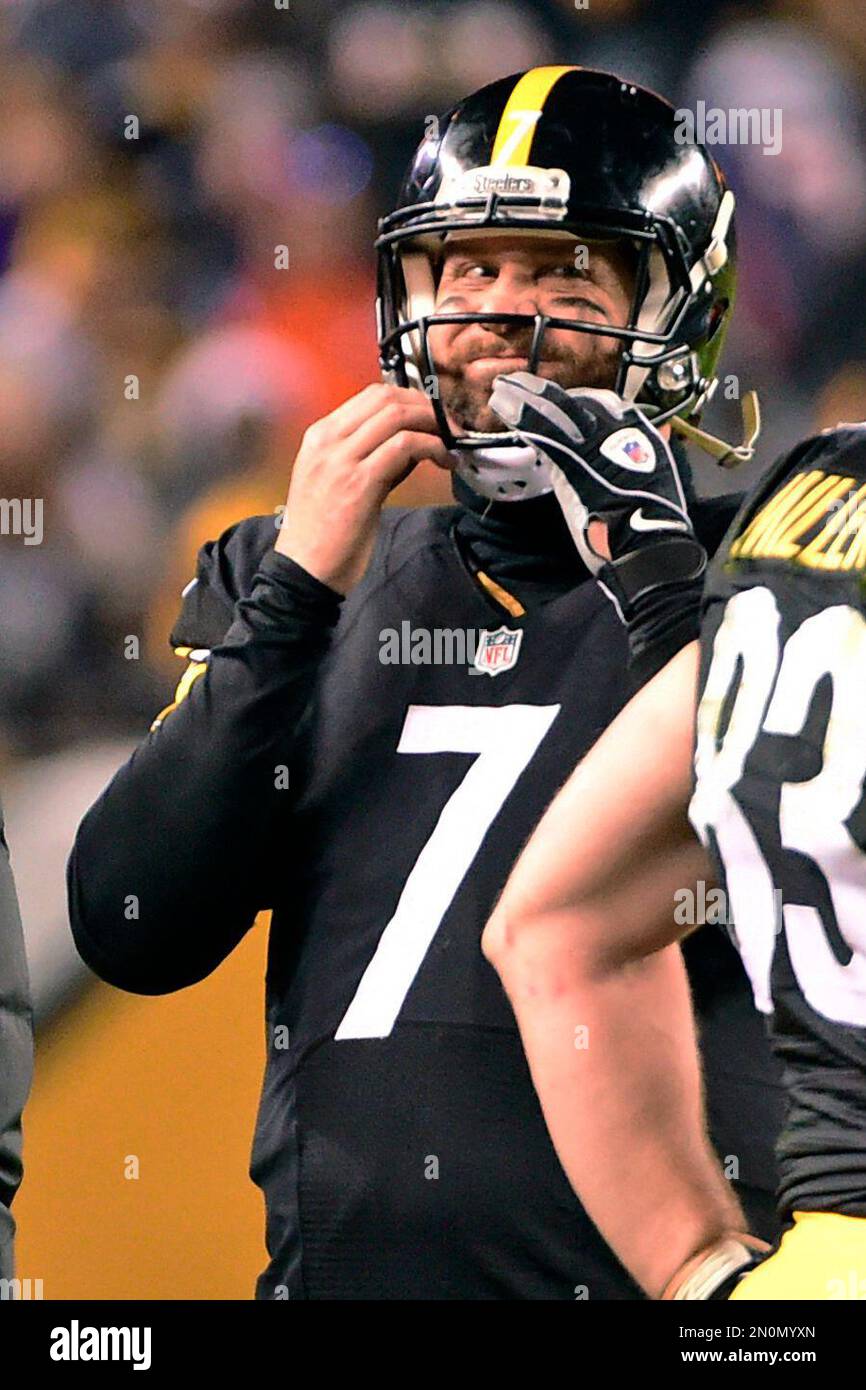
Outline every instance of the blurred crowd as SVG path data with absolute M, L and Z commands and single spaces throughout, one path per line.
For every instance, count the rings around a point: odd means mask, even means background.
M 243 514 L 280 507 L 297 441 L 306 424 L 376 376 L 372 240 L 429 114 L 442 112 L 462 93 L 509 72 L 553 59 L 603 66 L 654 86 L 679 104 L 781 108 L 784 119 L 782 153 L 771 158 L 752 145 L 717 151 L 738 192 L 743 275 L 726 370 L 763 389 L 769 448 L 781 447 L 820 420 L 861 415 L 866 338 L 859 291 L 866 289 L 866 158 L 863 138 L 866 17 L 845 0 L 799 0 L 769 5 L 671 0 L 332 0 L 78 0 L 6 0 L 0 21 L 0 486 L 3 497 L 43 497 L 45 539 L 40 546 L 0 537 L 0 746 L 7 757 L 55 749 L 97 733 L 139 731 L 172 682 L 167 632 L 200 542 Z M 407 490 L 410 501 L 436 497 L 442 483 L 424 474 Z
M 428 118 L 483 83 L 540 62 L 574 62 L 604 67 L 654 87 L 679 105 L 780 108 L 784 122 L 781 154 L 770 158 L 753 145 L 717 149 L 739 199 L 741 287 L 724 370 L 763 395 L 767 428 L 761 463 L 813 428 L 866 414 L 866 140 L 866 12 L 849 0 L 327 0 L 6 0 L 0 9 L 0 495 L 44 499 L 44 542 L 0 535 L 0 761 L 7 767 L 102 739 L 138 737 L 171 690 L 175 664 L 166 639 L 199 544 L 242 516 L 280 507 L 299 438 L 307 424 L 377 376 L 372 239 Z M 442 500 L 443 479 L 422 473 L 405 485 L 401 501 Z M 734 402 L 719 400 L 707 415 L 709 426 L 737 430 Z M 698 481 L 707 491 L 737 485 L 708 464 Z

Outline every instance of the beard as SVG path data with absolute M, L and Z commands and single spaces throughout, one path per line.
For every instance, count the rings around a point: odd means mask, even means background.
M 499 341 L 496 347 L 488 347 L 489 360 L 479 361 L 485 354 L 485 348 L 467 344 L 459 360 L 452 360 L 445 368 L 436 363 L 441 401 L 452 429 L 456 434 L 471 431 L 486 433 L 505 433 L 509 428 L 490 410 L 489 401 L 495 379 L 502 374 L 527 370 L 529 347 L 512 346 Z M 581 388 L 614 389 L 619 369 L 622 346 L 618 341 L 609 347 L 593 335 L 587 352 L 580 356 L 567 352 L 558 345 L 545 345 L 545 356 L 539 363 L 535 374 L 553 381 L 565 389 Z

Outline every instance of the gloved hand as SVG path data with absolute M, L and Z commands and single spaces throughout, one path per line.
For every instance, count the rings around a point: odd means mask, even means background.
M 502 375 L 495 381 L 489 405 L 500 419 L 548 462 L 558 501 L 581 556 L 594 573 L 605 560 L 590 547 L 586 529 L 591 518 L 602 517 L 613 531 L 611 553 L 614 560 L 633 550 L 667 537 L 671 532 L 694 536 L 678 466 L 665 439 L 637 407 L 623 402 L 613 391 L 587 388 L 567 391 L 552 381 L 523 372 Z
M 637 407 L 623 402 L 613 391 L 583 388 L 568 391 L 551 381 L 521 371 L 496 378 L 490 400 L 494 414 L 549 464 L 555 494 L 580 556 L 615 605 L 629 632 L 632 663 L 640 678 L 645 680 L 696 633 L 706 553 L 696 538 L 678 465 L 665 439 Z M 589 523 L 595 518 L 606 522 L 610 560 L 594 551 L 588 537 Z

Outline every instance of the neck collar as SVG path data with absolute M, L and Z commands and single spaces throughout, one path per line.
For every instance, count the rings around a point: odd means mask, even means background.
M 520 569 L 554 581 L 559 580 L 572 587 L 590 576 L 578 554 L 555 497 L 552 493 L 520 502 L 497 502 L 481 497 L 460 477 L 452 475 L 453 495 L 461 510 L 457 528 L 473 545 L 481 545 L 488 559 L 491 553 L 508 565 L 509 561 L 520 561 Z

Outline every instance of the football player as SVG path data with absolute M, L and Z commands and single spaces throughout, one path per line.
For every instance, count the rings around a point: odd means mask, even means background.
M 866 425 L 842 426 L 805 442 L 777 463 L 743 506 L 704 580 L 706 554 L 695 534 L 676 460 L 647 417 L 606 391 L 564 391 L 534 375 L 518 374 L 498 380 L 490 406 L 550 463 L 574 539 L 629 627 L 633 668 L 644 685 L 565 786 L 529 843 L 484 934 L 484 945 L 512 999 L 550 1131 L 573 1186 L 610 1242 L 650 1296 L 683 1299 L 863 1299 L 866 1295 L 866 725 L 862 709 L 866 673 Z M 789 1108 L 779 1140 L 781 1247 L 762 1263 L 760 1244 L 742 1235 L 704 1129 L 698 1060 L 687 997 L 671 997 L 677 941 L 697 919 L 671 910 L 686 886 L 715 872 L 723 923 L 740 949 L 784 1072 Z M 575 1025 L 589 1030 L 586 1049 L 574 1051 Z M 590 519 L 605 522 L 607 534 L 590 543 Z
M 379 239 L 379 340 L 385 383 L 373 385 L 309 428 L 294 466 L 284 518 L 249 518 L 203 549 L 172 638 L 191 662 L 176 700 L 83 820 L 69 865 L 70 913 L 78 949 L 96 972 L 119 987 L 145 993 L 178 989 L 204 977 L 232 950 L 262 908 L 272 908 L 267 987 L 268 1055 L 251 1171 L 265 1193 L 270 1264 L 257 1285 L 260 1298 L 631 1298 L 640 1294 L 573 1195 L 549 1139 L 508 1002 L 480 947 L 481 932 L 520 849 L 570 767 L 589 750 L 632 693 L 622 626 L 575 550 L 545 462 L 489 409 L 494 379 L 523 368 L 565 388 L 610 389 L 672 419 L 693 420 L 711 386 L 734 291 L 733 197 L 706 150 L 676 142 L 674 110 L 657 96 L 604 73 L 551 66 L 497 82 L 466 99 L 427 133 Z M 715 1140 L 721 1154 L 739 1155 L 742 1202 L 765 1222 L 780 1091 L 736 952 L 720 939 L 693 956 Z M 423 458 L 454 470 L 456 506 L 382 511 L 389 490 Z M 712 550 L 730 518 L 729 506 L 694 503 L 695 527 Z

